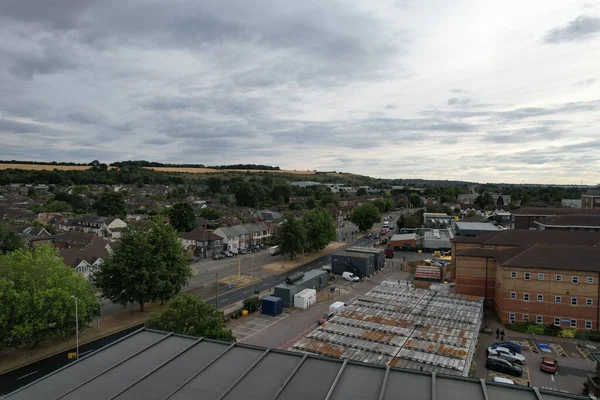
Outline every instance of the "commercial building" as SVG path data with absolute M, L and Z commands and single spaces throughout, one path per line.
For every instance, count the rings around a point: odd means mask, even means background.
M 586 193 L 581 195 L 581 208 L 586 209 L 600 209 L 600 189 L 588 189 Z
M 361 277 L 371 277 L 375 272 L 375 254 L 359 252 L 353 252 L 344 250 L 334 253 L 331 257 L 331 261 L 332 273 L 340 275 L 347 271 L 352 272 Z
M 497 226 L 487 222 L 465 222 L 457 221 L 455 224 L 455 228 L 456 236 L 470 236 L 474 237 L 484 233 L 499 231 L 500 230 Z
M 451 241 L 454 236 L 452 229 L 435 229 L 428 231 L 424 231 L 422 238 L 422 247 L 424 251 L 443 250 L 447 250 L 451 248 Z
M 508 230 L 474 237 L 456 237 L 453 241 L 452 263 L 456 293 L 483 296 L 486 304 L 494 306 L 503 323 L 522 321 L 598 330 L 598 321 L 600 293 L 600 233 L 591 232 Z
M 453 225 L 455 221 L 454 216 L 451 216 L 444 213 L 423 213 L 423 223 L 426 228 L 435 228 L 444 229 Z
M 468 376 L 483 315 L 483 298 L 414 288 L 404 281 L 399 282 L 386 280 L 365 294 L 352 301 L 327 322 L 293 345 L 292 349 L 304 352 L 351 360 L 363 363 L 372 363 L 459 376 Z
M 311 399 L 350 400 L 390 400 L 394 399 L 433 400 L 440 398 L 447 400 L 585 400 L 586 398 L 543 389 L 499 384 L 494 382 L 397 368 L 322 357 L 308 354 L 217 341 L 142 329 L 62 368 L 7 396 L 8 400 L 71 399 L 84 399 L 205 400 L 300 400 Z
M 328 274 L 326 271 L 319 269 L 315 269 L 304 272 L 301 278 L 289 284 L 286 283 L 275 286 L 273 296 L 281 298 L 283 302 L 283 307 L 289 308 L 293 306 L 294 296 L 297 293 L 305 289 L 313 289 L 320 291 L 328 285 Z
M 535 222 L 540 221 L 547 218 L 552 218 L 559 215 L 600 215 L 600 208 L 590 209 L 557 208 L 554 207 L 525 207 L 512 211 L 511 222 L 511 227 L 515 229 L 537 229 Z
M 355 247 L 350 247 L 346 249 L 349 252 L 372 254 L 374 255 L 374 266 L 375 272 L 385 268 L 385 250 L 371 247 L 367 247 L 353 246 Z

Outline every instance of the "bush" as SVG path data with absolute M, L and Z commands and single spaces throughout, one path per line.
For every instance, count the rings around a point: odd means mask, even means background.
M 258 297 L 257 296 L 253 296 L 253 297 L 246 298 L 243 302 L 243 308 L 247 310 L 250 313 L 258 311 L 260 305 L 260 301 Z
M 544 334 L 546 330 L 546 326 L 545 325 L 537 324 L 528 324 L 526 331 L 526 333 L 536 335 L 542 335 Z
M 577 329 L 563 329 L 559 334 L 558 336 L 564 338 L 575 338 L 578 331 Z

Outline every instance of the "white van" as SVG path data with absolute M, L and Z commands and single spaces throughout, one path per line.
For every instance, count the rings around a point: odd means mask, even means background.
M 359 280 L 358 276 L 357 276 L 351 272 L 343 272 L 342 277 L 345 280 L 353 282 L 358 282 Z
M 499 377 L 494 377 L 493 379 L 493 383 L 494 382 L 500 383 L 513 385 L 515 384 L 513 380 L 507 378 Z

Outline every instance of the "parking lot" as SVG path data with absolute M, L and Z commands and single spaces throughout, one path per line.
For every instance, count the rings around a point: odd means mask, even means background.
M 509 337 L 508 340 L 520 346 L 523 354 L 526 358 L 526 364 L 523 368 L 523 377 L 519 378 L 498 372 L 485 369 L 485 349 L 491 344 L 496 342 L 492 336 L 481 336 L 478 361 L 482 367 L 478 367 L 476 373 L 477 377 L 489 379 L 500 377 L 513 380 L 516 384 L 525 386 L 529 385 L 540 388 L 570 393 L 581 394 L 587 376 L 595 373 L 595 362 L 591 361 L 590 353 L 596 350 L 586 347 L 578 346 L 576 342 L 561 342 L 549 340 L 553 338 L 541 337 L 523 338 Z M 558 360 L 558 371 L 555 375 L 540 371 L 541 357 L 550 357 Z

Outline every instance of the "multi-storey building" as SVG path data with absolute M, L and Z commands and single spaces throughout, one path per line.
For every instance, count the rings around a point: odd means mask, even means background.
M 555 208 L 553 207 L 525 207 L 512 211 L 511 222 L 511 227 L 515 229 L 537 229 L 536 222 L 542 222 L 546 219 L 564 215 L 579 215 L 583 216 L 600 215 L 600 208 L 592 209 Z
M 600 233 L 589 232 L 508 230 L 471 237 L 455 237 L 452 242 L 452 269 L 457 293 L 482 296 L 488 306 L 494 306 L 502 322 L 534 322 L 586 329 L 598 329 L 600 290 Z

